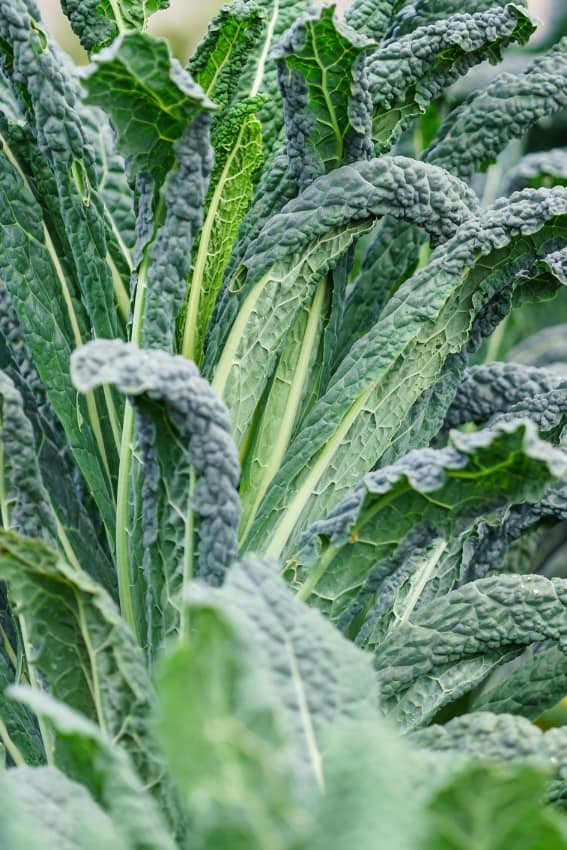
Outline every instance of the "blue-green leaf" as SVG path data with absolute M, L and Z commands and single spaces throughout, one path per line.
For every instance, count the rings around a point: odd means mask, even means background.
M 172 357 L 164 352 L 139 350 L 132 344 L 108 341 L 97 341 L 73 354 L 73 379 L 80 392 L 88 392 L 103 384 L 113 384 L 128 397 L 136 409 L 142 466 L 142 526 L 138 530 L 144 541 L 144 575 L 134 578 L 145 585 L 141 600 L 146 609 L 137 613 L 146 620 L 148 647 L 152 653 L 164 637 L 179 630 L 182 594 L 191 577 L 198 576 L 212 584 L 220 584 L 237 551 L 236 535 L 240 512 L 236 488 L 239 477 L 239 465 L 230 433 L 230 421 L 224 406 L 201 376 L 194 364 L 181 357 Z

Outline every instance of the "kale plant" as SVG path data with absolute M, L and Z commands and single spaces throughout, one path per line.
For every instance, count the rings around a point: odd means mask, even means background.
M 146 34 L 147 18 L 168 0 L 64 0 L 62 6 L 92 61 L 79 73 L 46 35 L 33 0 L 0 0 L 0 741 L 1 850 L 422 850 L 567 848 L 567 730 L 533 723 L 567 694 L 567 582 L 550 567 L 567 518 L 567 385 L 564 325 L 519 340 L 505 361 L 494 358 L 521 305 L 550 301 L 567 282 L 567 148 L 525 150 L 525 135 L 567 107 L 567 38 L 539 54 L 523 53 L 520 71 L 493 74 L 459 104 L 450 92 L 473 67 L 526 44 L 536 27 L 522 2 L 433 0 L 355 0 L 342 22 L 331 5 L 310 6 L 306 0 L 235 0 L 220 11 L 186 69 L 173 58 L 166 42 Z

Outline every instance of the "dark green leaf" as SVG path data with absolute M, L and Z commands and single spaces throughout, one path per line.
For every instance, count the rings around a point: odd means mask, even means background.
M 170 0 L 62 0 L 61 5 L 71 24 L 86 50 L 91 51 L 97 50 L 109 44 L 120 33 L 128 29 L 145 30 L 147 21 L 151 14 L 159 10 L 168 8 Z
M 284 97 L 287 137 L 287 151 L 291 175 L 297 180 L 300 190 L 317 177 L 343 164 L 367 158 L 370 154 L 370 108 L 366 77 L 366 55 L 373 43 L 336 19 L 333 5 L 311 11 L 299 19 L 279 42 L 273 53 L 279 67 L 279 81 Z
M 2 532 L 0 538 L 0 578 L 6 581 L 17 613 L 25 623 L 33 656 L 28 660 L 45 680 L 54 696 L 98 723 L 102 731 L 130 752 L 144 781 L 152 785 L 160 783 L 163 768 L 147 724 L 153 700 L 153 693 L 142 653 L 107 593 L 85 573 L 69 567 L 58 554 L 39 542 Z

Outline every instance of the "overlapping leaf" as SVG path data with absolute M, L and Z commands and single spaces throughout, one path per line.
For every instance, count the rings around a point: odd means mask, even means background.
M 378 705 L 378 695 L 370 657 L 347 641 L 315 611 L 298 603 L 278 573 L 276 564 L 249 556 L 232 568 L 218 598 L 253 649 L 259 669 L 264 672 L 266 684 L 281 710 L 282 730 L 287 739 L 295 771 L 301 782 L 324 784 L 324 744 L 334 726 L 341 718 L 364 719 L 372 716 Z
M 276 46 L 273 55 L 278 63 L 280 84 L 284 97 L 289 167 L 301 190 L 316 177 L 346 163 L 368 158 L 370 154 L 370 109 L 365 62 L 372 43 L 336 19 L 334 6 L 311 10 L 298 20 Z
M 505 714 L 497 715 L 486 711 L 452 719 L 443 726 L 437 725 L 414 733 L 410 739 L 419 746 L 441 752 L 463 753 L 484 761 L 517 763 L 524 762 L 534 765 L 551 773 L 552 779 L 546 792 L 550 798 L 564 805 L 567 798 L 567 740 L 564 728 L 553 729 L 544 733 L 525 718 Z
M 313 524 L 304 535 L 299 557 L 300 567 L 295 567 L 294 580 L 299 583 L 301 596 L 306 599 L 315 594 L 317 604 L 335 621 L 343 617 L 370 577 L 382 606 L 384 594 L 379 588 L 396 566 L 396 560 L 388 561 L 407 535 L 423 527 L 423 536 L 419 543 L 414 539 L 412 547 L 416 560 L 398 581 L 399 585 L 407 584 L 399 599 L 393 599 L 393 621 L 405 621 L 428 593 L 439 594 L 450 589 L 458 576 L 440 574 L 440 562 L 451 540 L 483 513 L 496 511 L 516 502 L 536 502 L 543 496 L 550 482 L 564 474 L 566 457 L 538 439 L 534 427 L 525 422 L 517 422 L 494 429 L 470 434 L 452 433 L 448 449 L 427 449 L 411 452 L 393 465 L 371 473 L 323 520 Z M 364 601 L 367 606 L 373 594 Z
M 106 46 L 121 32 L 128 29 L 144 30 L 151 14 L 159 10 L 168 8 L 170 0 L 62 0 L 62 8 L 84 47 L 89 51 L 94 51 Z
M 537 121 L 562 109 L 567 102 L 565 81 L 567 77 L 567 40 L 564 39 L 548 52 L 534 61 L 522 74 L 514 75 L 509 73 L 501 74 L 484 89 L 471 95 L 463 104 L 450 113 L 426 154 L 426 160 L 446 168 L 466 180 L 475 172 L 485 169 L 512 139 L 521 137 Z
M 364 473 L 377 464 L 399 435 L 410 428 L 408 417 L 418 399 L 440 379 L 447 362 L 452 366 L 449 383 L 455 391 L 465 363 L 446 359 L 471 345 L 478 344 L 478 338 L 491 332 L 509 305 L 515 289 L 536 278 L 529 295 L 537 297 L 538 286 L 546 296 L 550 287 L 559 285 L 543 262 L 562 232 L 561 220 L 567 210 L 567 196 L 559 189 L 530 191 L 498 203 L 479 218 L 464 224 L 454 237 L 436 251 L 427 267 L 402 286 L 372 330 L 355 344 L 331 380 L 329 388 L 313 408 L 291 446 L 288 457 L 269 489 L 246 545 L 264 548 L 269 555 L 294 554 L 301 530 L 336 504 Z M 428 441 L 439 427 L 435 418 L 427 424 L 427 411 L 423 411 L 426 426 L 418 439 Z M 499 311 L 493 313 L 495 300 Z
M 388 212 L 403 219 L 408 217 L 429 232 L 433 240 L 440 240 L 452 234 L 460 223 L 471 215 L 476 203 L 473 195 L 459 182 L 447 181 L 447 173 L 436 169 L 431 170 L 403 157 L 384 158 L 344 167 L 316 180 L 278 215 L 271 218 L 258 237 L 249 247 L 242 267 L 225 290 L 209 346 L 209 370 L 216 359 L 213 384 L 228 406 L 237 445 L 241 445 L 250 425 L 257 405 L 292 323 L 322 277 L 360 233 L 368 229 L 372 221 Z
M 64 545 L 67 557 L 73 561 L 77 561 L 113 594 L 116 580 L 108 549 L 101 535 L 96 508 L 73 459 L 64 430 L 47 398 L 40 378 L 35 368 L 20 325 L 4 285 L 0 281 L 0 367 L 13 382 L 22 399 L 22 414 L 29 419 L 34 433 L 26 427 L 11 429 L 21 451 L 30 452 L 33 445 L 44 488 L 48 495 L 51 510 L 58 520 L 57 536 Z M 13 464 L 16 474 L 20 468 L 19 449 L 13 445 L 13 457 L 5 462 Z M 34 536 L 45 534 L 53 522 L 46 519 L 45 527 L 34 532 Z
M 525 11 L 511 2 L 500 8 L 496 6 L 475 14 L 461 13 L 415 29 L 411 33 L 385 43 L 372 56 L 368 65 L 369 90 L 373 111 L 373 138 L 379 150 L 388 149 L 411 119 L 424 111 L 442 91 L 476 64 L 487 58 L 495 62 L 501 58 L 501 49 L 514 42 L 525 43 L 536 29 Z
M 120 746 L 113 742 L 93 723 L 83 715 L 49 695 L 20 686 L 11 688 L 9 694 L 16 705 L 25 706 L 37 716 L 48 722 L 55 733 L 55 758 L 58 766 L 67 777 L 88 790 L 96 802 L 111 818 L 117 832 L 130 850 L 174 850 L 177 846 L 167 824 L 166 816 L 175 817 L 177 813 L 166 809 L 152 795 L 154 788 L 147 786 L 136 772 L 129 757 Z
M 161 782 L 163 767 L 147 724 L 153 700 L 153 693 L 143 656 L 116 607 L 104 590 L 86 574 L 68 566 L 58 554 L 40 542 L 2 532 L 0 539 L 0 577 L 7 582 L 11 599 L 25 624 L 33 654 L 29 661 L 45 680 L 54 696 L 98 724 L 103 732 L 129 751 L 144 781 L 153 786 Z
M 230 846 L 236 848 L 299 848 L 301 833 L 306 831 L 307 820 L 294 791 L 286 741 L 278 724 L 277 704 L 266 685 L 262 665 L 254 665 L 254 645 L 247 642 L 232 621 L 220 599 L 208 595 L 201 597 L 195 592 L 193 598 L 186 600 L 192 633 L 166 657 L 158 677 L 159 705 L 159 729 L 172 774 L 204 847 Z
M 147 644 L 152 654 L 165 636 L 179 629 L 181 598 L 185 586 L 194 575 L 218 585 L 236 555 L 236 535 L 239 519 L 239 506 L 236 488 L 239 476 L 239 465 L 230 434 L 230 422 L 225 408 L 193 364 L 181 357 L 173 357 L 163 352 L 143 351 L 130 344 L 108 341 L 97 341 L 75 353 L 73 360 L 73 378 L 80 391 L 87 392 L 104 383 L 113 384 L 130 398 L 136 409 L 143 471 L 141 531 L 144 544 L 144 574 L 136 579 L 144 583 L 142 601 L 144 608 L 137 613 L 147 629 Z

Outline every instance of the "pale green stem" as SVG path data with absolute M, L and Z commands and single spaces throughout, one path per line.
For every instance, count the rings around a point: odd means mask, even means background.
M 107 407 L 111 429 L 117 452 L 120 453 L 121 443 L 121 428 L 116 409 L 110 388 L 105 385 L 103 391 Z
M 127 31 L 127 26 L 122 16 L 117 0 L 109 0 L 109 4 L 119 32 Z
M 332 562 L 337 551 L 336 547 L 328 546 L 322 554 L 316 566 L 307 577 L 304 583 L 297 593 L 297 599 L 302 602 L 306 602 L 325 573 Z
M 187 359 L 195 360 L 199 349 L 199 314 L 201 298 L 205 285 L 205 271 L 209 252 L 209 248 L 215 222 L 229 173 L 239 148 L 244 130 L 242 127 L 217 183 L 210 203 L 200 237 L 198 249 L 191 280 L 184 330 L 182 353 Z
M 106 259 L 111 271 L 113 282 L 113 287 L 118 308 L 123 319 L 127 322 L 129 318 L 130 304 L 130 298 L 121 276 L 110 254 L 108 252 Z
M 117 494 L 116 525 L 116 562 L 119 597 L 121 610 L 134 635 L 138 636 L 132 596 L 132 588 L 130 578 L 129 553 L 129 500 L 131 463 L 134 433 L 134 411 L 130 403 L 126 402 L 122 433 Z
M 257 487 L 254 502 L 241 533 L 241 539 L 245 540 L 254 520 L 261 502 L 271 482 L 280 468 L 291 439 L 292 434 L 297 418 L 313 349 L 319 338 L 317 332 L 324 304 L 327 285 L 327 279 L 323 278 L 317 287 L 309 313 L 308 320 L 297 361 L 297 366 L 291 384 L 286 406 L 285 419 L 278 431 L 278 435 L 270 452 L 270 460 L 262 478 Z
M 17 767 L 21 767 L 26 766 L 26 762 L 21 752 L 10 736 L 6 726 L 0 717 L 0 738 L 6 750 Z
M 57 516 L 55 509 L 52 507 L 52 511 L 55 518 L 58 539 L 68 561 L 71 566 L 82 572 L 82 568 L 76 556 L 68 536 L 64 527 Z
M 486 178 L 483 195 L 481 202 L 482 207 L 489 207 L 496 199 L 502 176 L 502 168 L 500 163 L 497 163 L 489 168 Z
M 0 442 L 0 518 L 2 523 L 2 527 L 7 531 L 9 528 L 9 511 L 5 480 L 4 475 L 4 446 L 2 442 Z
M 431 248 L 429 243 L 425 241 L 422 245 L 420 249 L 417 268 L 418 271 L 424 268 L 429 262 L 431 255 Z
M 266 284 L 270 279 L 271 269 L 254 287 L 242 304 L 228 337 L 213 377 L 212 385 L 216 392 L 222 397 L 224 393 L 227 380 L 234 363 L 243 332 L 249 319 L 252 314 Z
M 99 678 L 99 672 L 97 666 L 97 653 L 93 646 L 90 632 L 85 619 L 85 615 L 83 605 L 79 601 L 79 616 L 82 636 L 89 656 L 91 671 L 92 671 L 91 692 L 97 715 L 99 725 L 103 733 L 108 736 L 109 732 L 103 708 Z
M 126 401 L 123 424 L 119 460 L 119 471 L 117 491 L 116 528 L 116 561 L 119 596 L 121 610 L 134 635 L 139 639 L 134 611 L 130 573 L 129 542 L 130 527 L 129 514 L 130 476 L 131 475 L 135 417 L 133 407 Z M 131 339 L 135 344 L 140 345 L 142 338 L 143 319 L 147 287 L 148 259 L 146 254 L 141 264 L 136 289 Z
M 17 669 L 18 665 L 18 661 L 16 653 L 2 625 L 0 625 L 0 637 L 2 638 L 4 649 L 10 660 L 14 668 Z
M 369 387 L 357 400 L 343 419 L 334 434 L 322 450 L 306 477 L 282 515 L 270 536 L 270 541 L 265 554 L 269 557 L 280 558 L 293 531 L 315 489 L 321 477 L 328 468 L 330 462 L 340 447 L 345 437 L 365 406 L 375 387 Z
M 509 318 L 508 314 L 500 323 L 490 337 L 488 343 L 484 363 L 497 362 L 504 339 Z
M 274 0 L 274 4 L 272 16 L 269 23 L 262 52 L 258 62 L 256 75 L 249 95 L 254 98 L 259 92 L 263 81 L 266 64 L 271 47 L 279 12 L 279 0 Z
M 403 614 L 399 621 L 398 625 L 403 625 L 407 623 L 419 600 L 427 583 L 431 579 L 440 560 L 448 545 L 447 541 L 441 539 L 434 548 L 415 578 L 415 582 L 411 588 L 405 602 Z

